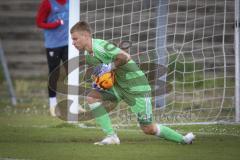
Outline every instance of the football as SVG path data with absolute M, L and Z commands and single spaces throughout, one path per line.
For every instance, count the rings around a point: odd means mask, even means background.
M 94 81 L 98 86 L 99 87 L 105 90 L 106 89 L 110 89 L 114 84 L 115 79 L 115 75 L 113 71 L 105 73 L 103 75 L 96 77 L 94 77 Z

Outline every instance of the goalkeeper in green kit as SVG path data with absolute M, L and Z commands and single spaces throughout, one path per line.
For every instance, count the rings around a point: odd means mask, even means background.
M 104 40 L 92 38 L 89 24 L 83 21 L 80 21 L 73 26 L 70 31 L 73 44 L 78 50 L 85 51 L 85 57 L 83 61 L 90 65 L 96 66 L 93 73 L 96 76 L 100 76 L 108 72 L 113 71 L 115 74 L 115 82 L 112 88 L 105 90 L 100 90 L 97 85 L 93 85 L 94 89 L 87 95 L 87 102 L 90 109 L 96 120 L 96 122 L 102 129 L 107 136 L 102 141 L 94 143 L 97 145 L 120 144 L 120 141 L 112 126 L 110 118 L 103 105 L 103 101 L 108 100 L 118 102 L 123 99 L 130 107 L 130 109 L 136 116 L 141 128 L 146 135 L 153 135 L 175 142 L 183 144 L 191 144 L 195 136 L 193 133 L 189 133 L 184 136 L 169 128 L 160 124 L 153 123 L 152 105 L 151 102 L 151 89 L 145 74 L 140 70 L 138 66 L 131 58 L 129 54 Z

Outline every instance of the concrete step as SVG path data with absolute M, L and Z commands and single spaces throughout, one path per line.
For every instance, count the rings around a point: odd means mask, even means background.
M 28 30 L 16 31 L 12 32 L 10 31 L 0 32 L 0 35 L 1 39 L 6 40 L 10 40 L 12 39 L 21 41 L 28 40 L 32 40 L 36 41 L 43 40 L 43 36 L 39 30 L 36 29 L 38 28 L 32 28 Z
M 224 13 L 220 13 L 212 15 L 200 15 L 196 17 L 195 16 L 194 14 L 187 14 L 186 16 L 186 13 L 182 14 L 169 14 L 168 17 L 168 24 L 173 24 L 177 22 L 181 24 L 186 22 L 190 23 L 190 26 L 194 24 L 197 26 L 205 24 L 203 25 L 207 26 L 215 24 L 222 24 L 225 22 L 223 17 L 227 16 L 226 17 L 225 23 L 233 23 L 234 21 L 234 12 L 229 12 L 225 14 Z
M 7 0 L 3 1 L 4 0 L 0 1 L 0 11 L 8 12 L 13 11 L 13 12 L 17 12 L 21 11 L 20 12 L 28 10 L 26 11 L 35 11 L 37 10 L 39 6 L 40 0 Z
M 4 40 L 2 41 L 2 45 L 4 50 L 7 55 L 11 54 L 15 54 L 20 56 L 23 55 L 39 55 L 37 54 L 43 55 L 41 54 L 45 55 L 45 49 L 43 45 L 43 41 L 38 40 L 40 41 L 34 40 L 36 41 L 30 40 L 26 40 L 19 42 L 19 40 L 11 39 L 13 40 Z
M 168 6 L 169 6 L 169 12 L 174 12 L 178 11 L 179 12 L 189 12 L 193 10 L 197 9 L 196 12 L 205 12 L 210 13 L 217 12 L 221 12 L 226 9 L 226 11 L 233 11 L 234 7 L 234 0 L 230 0 L 226 1 L 225 0 L 211 1 L 202 0 L 199 0 L 195 1 L 171 1 Z
M 25 16 L 27 17 L 0 17 L 0 26 L 8 26 L 12 27 L 13 26 L 17 27 L 18 26 L 23 26 L 21 27 L 26 26 L 26 27 L 31 26 L 35 26 L 35 17 L 29 17 Z
M 34 33 L 38 33 L 42 34 L 42 29 L 39 28 L 35 25 L 31 25 L 33 26 L 18 26 L 20 27 L 12 26 L 0 26 L 0 33 L 4 33 L 4 34 L 12 32 L 11 33 L 15 32 L 13 33 L 27 33 L 25 32 Z
M 222 24 L 207 26 L 202 25 L 194 28 L 194 22 L 192 22 L 193 24 L 193 26 L 188 25 L 184 24 L 168 24 L 167 30 L 167 34 L 169 35 L 174 34 L 193 34 L 197 36 L 199 35 L 203 35 L 204 34 L 206 36 L 217 35 L 221 35 L 225 33 L 226 34 L 234 34 L 234 24 L 233 22 L 225 24 L 225 26 L 222 22 Z
M 21 10 L 17 11 L 19 10 L 8 11 L 0 10 L 0 17 L 4 18 L 5 17 L 7 18 L 20 17 L 18 18 L 23 17 L 23 18 L 26 17 L 31 18 L 36 16 L 37 12 L 37 10 Z
M 12 54 L 8 54 L 7 56 L 6 54 L 6 58 L 9 64 L 10 63 L 22 63 L 26 64 L 24 63 L 37 64 L 45 64 L 47 60 L 46 61 L 46 57 L 45 54 L 40 54 L 24 55 Z
M 173 35 L 169 35 L 167 38 L 167 43 L 181 43 L 179 44 L 184 43 L 191 43 L 193 40 L 195 44 L 202 43 L 202 41 L 209 44 L 206 44 L 207 46 L 212 44 L 213 43 L 218 44 L 216 43 L 224 44 L 233 44 L 234 42 L 234 36 L 232 35 L 227 35 L 227 34 L 223 36 L 222 35 L 218 35 L 210 37 L 206 37 L 200 36 L 202 37 L 197 37 L 194 39 L 191 38 L 191 39 L 182 34 L 177 34 Z M 224 39 L 224 43 L 223 42 Z
M 11 76 L 16 77 L 39 77 L 44 76 L 46 77 L 48 73 L 48 71 L 47 64 L 29 64 L 31 63 L 26 64 L 22 63 L 17 63 L 19 64 L 13 63 L 14 64 L 9 63 L 10 67 L 11 65 L 12 67 L 10 70 L 10 72 Z

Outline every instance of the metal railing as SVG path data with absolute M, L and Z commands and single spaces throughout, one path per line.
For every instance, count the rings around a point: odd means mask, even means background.
M 5 78 L 7 82 L 7 86 L 11 99 L 11 101 L 12 105 L 16 106 L 17 102 L 17 101 L 14 88 L 13 87 L 12 81 L 10 75 L 6 61 L 4 54 L 4 51 L 2 47 L 1 38 L 0 40 L 0 63 L 2 64 L 3 72 Z

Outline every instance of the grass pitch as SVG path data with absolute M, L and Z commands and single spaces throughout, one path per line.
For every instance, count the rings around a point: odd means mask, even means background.
M 197 138 L 193 145 L 182 145 L 171 142 L 152 136 L 147 136 L 137 129 L 119 129 L 118 134 L 121 139 L 121 144 L 114 146 L 94 146 L 93 143 L 104 136 L 98 128 L 81 128 L 77 125 L 72 125 L 46 115 L 35 115 L 22 113 L 18 114 L 9 114 L 9 115 L 1 113 L 0 116 L 0 159 L 29 160 L 77 160 L 81 159 L 94 160 L 105 160 L 109 159 L 120 160 L 157 160 L 161 159 L 168 160 L 221 160 L 237 160 L 240 156 L 239 148 L 240 148 L 240 125 L 212 125 L 180 126 L 170 126 L 185 134 L 187 131 L 193 131 L 197 134 Z

